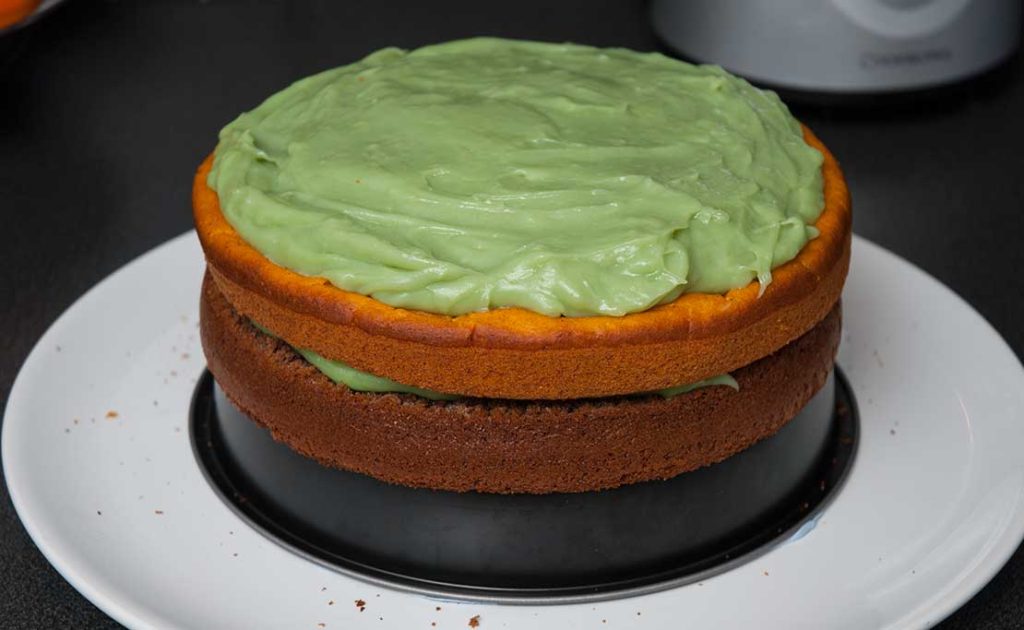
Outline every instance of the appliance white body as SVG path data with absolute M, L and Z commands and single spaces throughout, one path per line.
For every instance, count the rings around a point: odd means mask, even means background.
M 936 87 L 966 79 L 992 68 L 1012 54 L 1020 40 L 1022 0 L 652 0 L 651 17 L 655 30 L 667 46 L 686 57 L 702 63 L 714 63 L 758 83 L 796 90 L 832 93 L 868 93 L 907 91 Z

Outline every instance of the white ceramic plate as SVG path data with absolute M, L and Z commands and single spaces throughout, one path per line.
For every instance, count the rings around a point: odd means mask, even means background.
M 464 628 L 477 615 L 480 628 L 752 627 L 767 628 L 920 628 L 936 623 L 976 593 L 1007 560 L 1024 533 L 1024 372 L 1011 350 L 976 312 L 928 275 L 876 246 L 856 238 L 852 267 L 844 296 L 845 328 L 840 361 L 859 401 L 862 423 L 861 446 L 848 482 L 817 522 L 761 557 L 702 583 L 629 599 L 559 606 L 506 606 L 438 600 L 369 585 L 300 559 L 247 527 L 208 487 L 193 458 L 187 433 L 187 413 L 193 386 L 204 366 L 197 332 L 197 301 L 204 262 L 194 234 L 186 234 L 137 259 L 89 291 L 50 328 L 29 356 L 13 387 L 4 419 L 2 453 L 10 495 L 34 542 L 72 585 L 112 617 L 131 627 L 247 628 Z

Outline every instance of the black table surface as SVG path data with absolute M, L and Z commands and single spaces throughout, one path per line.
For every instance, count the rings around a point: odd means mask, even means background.
M 37 338 L 78 296 L 117 268 L 160 243 L 191 228 L 190 189 L 192 171 L 213 146 L 219 129 L 236 115 L 297 78 L 354 60 L 387 45 L 407 47 L 480 34 L 649 49 L 658 48 L 642 2 L 623 0 L 494 3 L 474 1 L 446 2 L 278 2 L 204 1 L 91 2 L 72 0 L 18 35 L 0 38 L 0 355 L 0 390 L 5 404 L 16 373 Z M 1020 272 L 1024 266 L 1024 159 L 1024 64 L 1014 59 L 1000 70 L 957 91 L 898 105 L 794 107 L 797 115 L 814 129 L 841 160 L 854 195 L 855 231 L 912 261 L 957 291 L 996 327 L 1020 356 L 1024 348 L 1024 295 Z M 4 484 L 0 484 L 0 627 L 113 627 L 117 625 L 71 588 L 38 552 L 16 517 Z M 943 629 L 1024 627 L 1024 554 L 1020 550 L 980 593 L 940 625 Z

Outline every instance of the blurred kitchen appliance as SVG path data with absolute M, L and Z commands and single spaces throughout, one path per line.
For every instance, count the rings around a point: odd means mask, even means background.
M 651 0 L 651 17 L 655 30 L 669 48 L 693 61 L 717 64 L 752 81 L 777 88 L 827 94 L 869 94 L 914 91 L 947 85 L 977 75 L 999 64 L 1013 53 L 1020 40 L 1022 0 Z

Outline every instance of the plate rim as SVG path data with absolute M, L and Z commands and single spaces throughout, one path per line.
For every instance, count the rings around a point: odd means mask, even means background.
M 27 388 L 26 366 L 45 360 L 44 350 L 59 329 L 72 319 L 82 303 L 117 282 L 129 269 L 164 251 L 195 243 L 195 230 L 189 230 L 139 255 L 104 278 L 80 296 L 55 319 L 35 344 L 19 369 L 11 388 L 4 411 L 0 451 L 5 479 L 12 503 L 23 527 L 48 562 L 83 596 L 116 621 L 130 627 L 143 627 L 173 625 L 156 610 L 146 606 L 139 608 L 123 590 L 108 584 L 108 589 L 90 584 L 85 574 L 91 564 L 79 566 L 60 549 L 60 538 L 50 539 L 29 502 L 22 494 L 19 482 L 22 465 L 14 451 L 12 434 L 16 432 L 17 415 L 25 404 L 21 391 Z M 938 602 L 916 601 L 901 616 L 886 620 L 886 627 L 896 624 L 915 627 L 932 625 L 946 618 L 981 591 L 1005 565 L 1024 539 L 1024 488 L 1018 488 L 1013 502 L 1002 513 L 1007 514 L 1005 525 L 996 538 L 968 571 L 943 583 L 949 587 Z M 881 257 L 888 264 L 903 265 L 913 272 L 917 281 L 931 284 L 981 325 L 985 336 L 991 338 L 993 346 L 1012 360 L 1016 379 L 1024 382 L 1024 367 L 1020 358 L 995 327 L 976 309 L 952 289 L 910 261 L 862 237 L 854 235 L 854 251 Z M 857 458 L 849 474 L 850 480 L 855 478 L 863 458 Z M 560 605 L 534 604 L 537 608 L 552 608 Z M 423 597 L 402 593 L 400 597 Z M 926 610 L 922 605 L 932 603 Z M 842 497 L 843 489 L 836 496 Z

